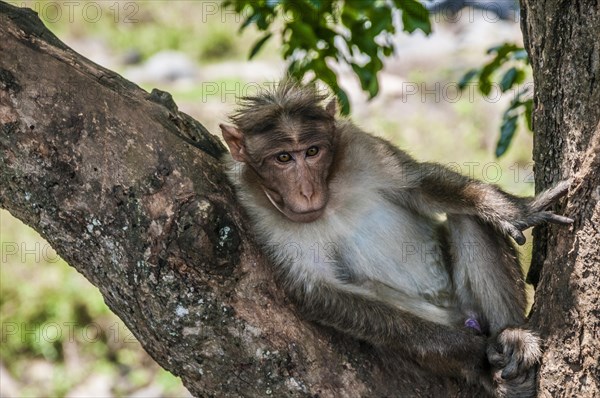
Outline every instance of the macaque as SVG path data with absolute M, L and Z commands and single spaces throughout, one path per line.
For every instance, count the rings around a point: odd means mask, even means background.
M 567 224 L 573 220 L 544 210 L 567 192 L 569 183 L 565 181 L 533 198 L 516 197 L 494 186 L 465 177 L 439 164 L 418 162 L 387 141 L 364 132 L 347 120 L 337 117 L 335 99 L 322 106 L 327 97 L 314 89 L 288 80 L 257 95 L 243 98 L 239 109 L 230 117 L 232 124 L 219 126 L 231 153 L 225 156 L 240 201 L 249 215 L 258 238 L 274 264 L 276 273 L 286 292 L 306 317 L 387 350 L 392 350 L 432 372 L 480 383 L 493 395 L 500 397 L 526 397 L 534 395 L 537 364 L 541 355 L 539 338 L 524 327 L 526 302 L 523 275 L 512 239 L 521 245 L 526 241 L 521 231 L 543 222 Z

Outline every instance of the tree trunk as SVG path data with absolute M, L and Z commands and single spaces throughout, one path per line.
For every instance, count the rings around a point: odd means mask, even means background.
M 65 260 L 99 288 L 108 306 L 122 319 L 152 357 L 162 366 L 181 378 L 188 389 L 196 396 L 268 396 L 373 397 L 474 396 L 479 390 L 456 381 L 418 375 L 403 369 L 385 370 L 378 355 L 368 346 L 300 319 L 273 280 L 265 260 L 250 237 L 246 222 L 217 159 L 224 149 L 219 140 L 207 132 L 200 124 L 178 110 L 168 94 L 156 90 L 151 94 L 75 53 L 49 32 L 33 12 L 0 3 L 0 205 L 42 234 Z
M 546 347 L 539 376 L 539 397 L 600 397 L 600 371 L 598 365 L 600 354 L 600 79 L 600 7 L 598 2 L 589 0 L 577 2 L 522 0 L 522 27 L 526 45 L 532 64 L 535 90 L 534 131 L 534 153 L 536 189 L 540 190 L 563 178 L 570 177 L 574 180 L 567 199 L 560 210 L 576 220 L 572 228 L 540 228 L 534 231 L 534 251 L 530 280 L 538 285 L 530 324 L 542 334 Z
M 458 381 L 419 375 L 404 369 L 385 370 L 378 356 L 371 348 L 324 328 L 300 320 L 272 279 L 267 262 L 250 238 L 248 227 L 217 160 L 224 147 L 190 116 L 180 113 L 168 94 L 156 91 L 151 94 L 73 52 L 45 29 L 34 13 L 0 3 L 0 205 L 41 233 L 67 261 L 99 288 L 109 306 L 126 324 L 158 363 L 180 377 L 195 396 L 313 396 L 370 397 L 481 396 L 481 392 Z M 598 357 L 598 317 L 592 319 L 594 307 L 598 309 L 598 144 L 598 57 L 598 44 L 593 32 L 599 32 L 597 8 L 593 20 L 588 9 L 562 10 L 554 14 L 565 22 L 545 18 L 546 9 L 540 10 L 524 2 L 525 29 L 531 39 L 562 34 L 578 42 L 572 47 L 556 42 L 528 40 L 536 79 L 536 152 L 538 188 L 558 179 L 549 169 L 576 177 L 566 211 L 577 220 L 572 230 L 551 230 L 549 244 L 537 255 L 545 258 L 533 321 L 549 341 L 540 383 L 544 392 L 598 391 L 597 369 L 590 359 Z

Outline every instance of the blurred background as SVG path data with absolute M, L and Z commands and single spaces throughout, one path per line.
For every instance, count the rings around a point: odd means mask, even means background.
M 0 397 L 56 396 L 61 397 L 185 397 L 190 395 L 178 379 L 155 364 L 119 319 L 110 312 L 96 288 L 66 264 L 40 236 L 4 210 L 0 210 L 0 315 L 1 329 L 0 374 Z M 502 42 L 522 42 L 517 15 L 503 19 L 488 11 L 465 8 L 450 17 L 446 14 L 432 15 L 433 33 L 427 37 L 418 31 L 411 35 L 399 32 L 394 38 L 397 50 L 386 62 L 380 77 L 380 94 L 369 102 L 349 69 L 337 68 L 340 84 L 350 96 L 353 120 L 365 130 L 387 138 L 419 159 L 439 162 L 478 179 L 497 184 L 515 194 L 528 195 L 532 193 L 531 133 L 521 126 L 506 155 L 497 160 L 494 155 L 502 114 L 512 98 L 509 92 L 501 94 L 497 89 L 484 97 L 473 87 L 460 92 L 457 83 L 466 71 L 489 60 L 485 50 Z M 287 66 L 280 56 L 277 38 L 270 40 L 256 57 L 248 62 L 248 53 L 261 34 L 249 28 L 238 34 L 243 18 L 232 10 L 222 9 L 219 1 L 24 1 L 11 4 L 33 8 L 49 28 L 70 47 L 99 64 L 117 72 L 149 91 L 155 87 L 171 93 L 180 109 L 204 124 L 213 134 L 220 135 L 218 126 L 235 107 L 236 97 L 255 93 L 257 89 L 272 84 L 284 75 Z M 530 246 L 525 246 L 522 251 L 523 263 L 528 265 Z

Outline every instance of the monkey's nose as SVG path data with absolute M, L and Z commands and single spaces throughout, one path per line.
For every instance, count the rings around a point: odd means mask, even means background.
M 301 187 L 301 193 L 306 199 L 310 201 L 312 199 L 314 192 L 313 186 L 310 184 L 303 184 Z

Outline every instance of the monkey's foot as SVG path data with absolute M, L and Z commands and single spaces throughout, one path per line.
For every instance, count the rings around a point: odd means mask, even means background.
M 540 340 L 538 336 L 529 330 L 514 328 L 507 328 L 498 335 L 495 341 L 488 346 L 487 354 L 489 362 L 492 366 L 493 378 L 496 385 L 496 394 L 500 397 L 534 397 L 536 392 L 536 383 L 537 365 L 541 356 Z
M 495 381 L 495 395 L 500 398 L 534 398 L 537 394 L 536 378 L 537 370 L 537 366 L 528 370 L 527 372 L 520 375 L 513 379 L 509 380 L 502 379 L 499 381 Z M 494 379 L 497 379 L 498 375 L 494 375 Z

